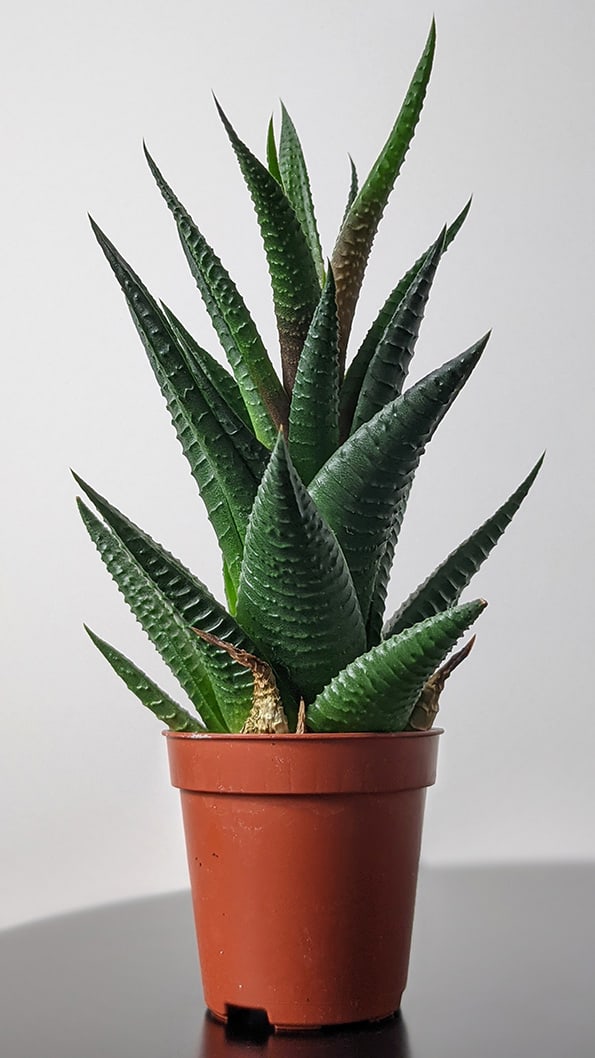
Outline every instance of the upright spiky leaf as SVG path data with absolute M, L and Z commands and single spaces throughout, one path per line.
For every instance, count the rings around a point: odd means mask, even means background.
M 218 110 L 234 150 L 253 201 L 265 249 L 271 280 L 283 368 L 283 379 L 287 393 L 291 394 L 300 355 L 309 326 L 320 296 L 320 284 L 307 240 L 292 205 L 275 179 L 239 138 L 218 103 Z
M 92 641 L 126 685 L 136 696 L 162 723 L 166 723 L 170 730 L 185 732 L 197 732 L 206 730 L 199 720 L 178 704 L 164 691 L 160 688 L 139 668 L 115 648 L 99 637 L 89 627 L 83 626 Z
M 537 476 L 543 462 L 543 455 L 526 478 L 505 503 L 442 562 L 437 568 L 409 597 L 387 623 L 384 632 L 384 638 L 398 634 L 412 625 L 455 604 L 460 596 L 502 535 L 521 505 Z
M 443 252 L 444 238 L 443 232 L 429 252 L 415 279 L 411 284 L 386 328 L 367 369 L 362 385 L 351 428 L 352 433 L 389 402 L 401 394 L 415 347 L 424 313 L 440 258 Z
M 281 103 L 282 119 L 279 149 L 279 168 L 284 190 L 292 206 L 305 234 L 316 269 L 320 285 L 324 284 L 325 274 L 323 257 L 313 204 L 310 181 L 301 144 L 295 127 L 284 105 Z
M 345 438 L 351 431 L 351 425 L 362 384 L 371 360 L 390 322 L 406 294 L 417 277 L 432 248 L 431 245 L 416 261 L 389 295 L 363 341 L 360 348 L 347 369 L 341 390 L 340 409 L 341 438 Z M 455 220 L 446 230 L 442 253 L 448 249 L 467 217 L 471 204 L 471 198 Z
M 249 414 L 239 386 L 236 381 L 218 361 L 200 345 L 171 310 L 162 301 L 161 306 L 169 324 L 178 342 L 182 345 L 187 356 L 188 367 L 192 370 L 193 362 L 198 363 L 202 375 L 206 375 L 211 386 L 215 388 L 222 399 L 245 425 L 253 430 Z
M 435 430 L 475 367 L 487 342 L 488 336 L 423 379 L 405 393 L 387 405 L 350 437 L 324 465 L 310 486 L 310 492 L 322 515 L 335 533 L 349 565 L 365 623 L 368 619 L 378 566 L 397 517 L 404 508 L 403 499 L 424 451 Z
M 161 193 L 175 220 L 182 245 L 192 273 L 207 310 L 236 378 L 256 433 L 260 440 L 271 448 L 274 443 L 277 428 L 287 420 L 287 399 L 252 318 L 233 281 L 182 204 L 167 183 L 145 147 L 147 161 Z
M 270 173 L 279 184 L 282 184 L 282 180 L 279 165 L 278 153 L 275 138 L 274 124 L 273 117 L 270 118 L 267 133 L 267 143 L 266 148 L 268 169 Z
M 344 358 L 354 313 L 371 247 L 383 213 L 413 136 L 422 108 L 431 71 L 435 47 L 435 26 L 433 21 L 425 48 L 396 121 L 386 142 L 350 210 L 340 232 L 331 260 L 336 280 L 341 354 Z
M 410 494 L 412 478 L 408 486 L 404 488 L 389 531 L 386 542 L 379 558 L 375 579 L 371 594 L 370 608 L 367 621 L 367 640 L 369 648 L 375 645 L 382 639 L 382 633 L 386 602 L 396 546 Z
M 237 585 L 246 526 L 267 451 L 225 403 L 195 361 L 190 370 L 184 349 L 178 341 L 164 314 L 136 275 L 97 226 L 92 222 L 96 236 L 123 290 L 134 322 L 167 402 L 181 445 L 196 479 L 231 575 Z
M 309 329 L 299 363 L 291 403 L 289 425 L 289 444 L 292 460 L 304 484 L 308 484 L 337 447 L 339 438 L 339 364 L 337 338 L 337 321 L 334 279 L 331 268 L 318 306 Z
M 345 222 L 346 218 L 357 196 L 359 188 L 358 174 L 353 159 L 349 156 L 350 168 L 350 185 L 345 209 L 341 224 L 341 227 Z
M 295 687 L 307 701 L 311 700 L 339 670 L 365 648 L 365 631 L 352 580 L 344 558 L 333 534 L 321 517 L 293 467 L 284 439 L 280 436 L 257 494 L 247 534 L 238 599 L 238 621 L 256 643 L 261 656 L 288 672 Z
M 78 505 L 83 521 L 103 561 L 136 618 L 188 696 L 208 728 L 214 731 L 227 731 L 228 727 L 218 706 L 212 703 L 210 681 L 206 681 L 202 654 L 195 635 L 180 615 L 112 531 L 108 528 L 79 500 Z
M 307 712 L 307 723 L 312 730 L 321 732 L 344 731 L 401 731 L 406 728 L 424 684 L 469 626 L 474 622 L 486 605 L 485 600 L 477 600 L 440 613 L 377 645 L 351 663 L 332 680 L 317 697 Z

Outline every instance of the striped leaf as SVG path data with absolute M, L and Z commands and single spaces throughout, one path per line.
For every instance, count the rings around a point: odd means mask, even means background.
M 409 486 L 404 489 L 389 532 L 386 543 L 379 559 L 374 583 L 371 595 L 370 609 L 367 622 L 367 638 L 368 646 L 372 647 L 381 641 L 388 589 L 393 566 L 394 556 L 412 484 L 410 479 Z
M 126 685 L 153 714 L 171 730 L 183 732 L 198 732 L 206 730 L 199 720 L 178 704 L 164 691 L 160 688 L 139 668 L 115 648 L 99 637 L 89 627 L 83 626 L 92 641 Z
M 385 638 L 398 634 L 412 625 L 454 605 L 512 520 L 532 486 L 543 462 L 543 455 L 526 478 L 500 508 L 446 558 L 428 578 L 414 591 L 387 623 L 384 632 Z
M 287 421 L 287 398 L 250 314 L 232 279 L 162 175 L 145 147 L 147 161 L 161 193 L 176 222 L 180 239 L 193 276 L 220 341 L 233 370 L 256 433 L 260 440 L 270 448 L 274 443 L 278 426 Z
M 405 393 L 387 405 L 350 437 L 324 465 L 310 486 L 310 492 L 322 515 L 335 533 L 349 565 L 365 622 L 367 623 L 378 568 L 391 531 L 400 528 L 396 520 L 404 510 L 403 500 L 426 446 L 440 422 L 474 369 L 487 342 L 487 337 L 428 375 Z
M 279 169 L 283 187 L 305 234 L 315 266 L 320 285 L 324 285 L 325 277 L 324 263 L 313 203 L 310 182 L 302 148 L 296 129 L 284 105 L 281 103 L 282 120 L 279 147 Z
M 354 313 L 371 248 L 378 226 L 413 136 L 422 108 L 431 71 L 435 47 L 435 26 L 433 21 L 425 48 L 396 121 L 386 142 L 356 198 L 340 231 L 331 261 L 336 280 L 341 354 L 344 358 Z
M 284 439 L 280 436 L 257 494 L 247 533 L 237 607 L 238 620 L 257 645 L 259 655 L 287 672 L 299 694 L 309 702 L 339 670 L 365 648 L 365 631 L 352 580 L 343 555 L 332 532 L 320 516 L 292 464 Z
M 233 376 L 207 351 L 201 347 L 176 316 L 162 301 L 161 306 L 169 324 L 177 340 L 187 355 L 188 366 L 191 371 L 194 361 L 198 364 L 201 374 L 205 374 L 211 386 L 215 388 L 222 399 L 233 411 L 238 418 L 249 428 L 253 430 L 249 414 L 239 386 Z
M 361 346 L 346 372 L 341 391 L 341 406 L 340 417 L 342 438 L 348 436 L 351 431 L 351 425 L 362 384 L 371 360 L 388 326 L 403 299 L 418 275 L 432 248 L 431 245 L 417 260 L 399 282 L 388 297 L 363 341 Z M 448 249 L 467 217 L 471 204 L 471 198 L 453 223 L 446 230 L 442 253 Z
M 253 646 L 234 620 L 214 597 L 205 585 L 178 560 L 75 474 L 75 479 L 118 539 L 188 626 L 199 629 L 233 644 L 240 649 L 251 651 Z M 199 652 L 204 668 L 204 684 L 201 689 L 213 709 L 221 709 L 231 730 L 240 729 L 251 706 L 252 682 L 245 668 L 234 663 L 230 656 L 206 642 L 200 642 Z
M 304 484 L 308 484 L 321 467 L 337 448 L 339 439 L 339 364 L 337 338 L 337 320 L 334 279 L 330 268 L 328 277 L 308 333 L 300 359 L 292 396 L 289 423 L 289 445 L 292 461 Z
M 308 243 L 294 209 L 276 180 L 239 138 L 218 103 L 217 108 L 234 150 L 254 205 L 264 245 L 271 280 L 275 312 L 279 336 L 284 382 L 287 393 L 291 395 L 299 358 L 311 320 L 320 297 L 320 284 Z
M 188 696 L 209 730 L 224 731 L 230 730 L 217 704 L 213 705 L 210 681 L 206 678 L 202 652 L 196 635 L 186 624 L 180 615 L 113 532 L 101 522 L 83 502 L 78 499 L 77 503 L 84 523 L 103 561 L 131 610 L 165 662 Z
M 384 406 L 402 393 L 432 285 L 443 250 L 445 232 L 443 232 L 430 250 L 416 277 L 409 287 L 387 327 L 371 359 L 362 385 L 351 428 L 352 433 Z
M 351 663 L 331 681 L 317 697 L 307 712 L 307 727 L 316 732 L 353 731 L 401 731 L 406 728 L 425 682 L 441 663 L 460 637 L 485 608 L 485 601 L 477 600 L 440 613 L 377 645 Z
M 124 292 L 131 314 L 168 405 L 177 434 L 199 488 L 234 583 L 238 583 L 245 530 L 259 480 L 268 452 L 225 402 L 194 359 L 190 369 L 187 357 L 162 311 L 136 275 L 101 231 L 93 224 L 96 236 Z

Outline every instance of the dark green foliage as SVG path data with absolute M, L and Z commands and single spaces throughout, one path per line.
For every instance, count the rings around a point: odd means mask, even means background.
M 323 520 L 293 467 L 284 439 L 280 436 L 258 492 L 248 527 L 238 598 L 237 620 L 256 643 L 266 661 L 287 672 L 297 691 L 309 702 L 339 670 L 365 648 L 364 627 L 351 576 L 342 553 L 332 532 Z
M 241 140 L 217 104 L 255 208 L 271 279 L 284 379 L 281 383 L 241 293 L 147 152 L 149 167 L 175 220 L 184 253 L 234 377 L 187 330 L 172 311 L 159 304 L 97 226 L 93 229 L 123 292 L 220 544 L 227 610 L 189 569 L 81 479 L 76 479 L 102 518 L 78 501 L 85 526 L 128 605 L 186 693 L 197 715 L 189 713 L 116 649 L 89 631 L 100 652 L 141 702 L 171 729 L 193 732 L 261 731 L 254 672 L 267 670 L 267 688 L 277 686 L 290 730 L 296 729 L 300 698 L 307 704 L 306 728 L 315 731 L 403 731 L 434 683 L 430 680 L 458 639 L 485 607 L 483 600 L 459 604 L 460 596 L 521 505 L 541 467 L 541 460 L 510 498 L 436 569 L 401 606 L 382 631 L 389 578 L 414 476 L 428 442 L 480 359 L 488 336 L 405 390 L 406 377 L 437 268 L 468 214 L 469 204 L 394 286 L 345 373 L 347 342 L 371 246 L 421 113 L 433 61 L 436 28 L 432 25 L 426 46 L 389 137 L 361 188 L 353 162 L 348 200 L 330 265 L 325 271 L 306 162 L 296 128 L 283 106 L 278 144 L 270 120 L 264 166 Z
M 253 201 L 262 237 L 270 274 L 283 368 L 283 379 L 287 393 L 291 393 L 301 350 L 320 295 L 320 283 L 308 241 L 294 208 L 277 181 L 240 140 L 221 108 L 216 105 L 231 142 Z
M 289 441 L 292 460 L 304 483 L 308 484 L 339 445 L 339 366 L 337 321 L 334 279 L 330 268 L 327 281 L 307 335 L 300 359 L 292 396 L 289 424 Z
M 377 645 L 342 670 L 318 696 L 308 712 L 308 723 L 314 731 L 401 731 L 405 729 L 424 684 L 464 632 L 475 620 L 487 604 L 482 599 L 443 612 Z
M 384 633 L 385 638 L 399 633 L 416 623 L 455 604 L 464 590 L 507 528 L 529 491 L 543 463 L 543 455 L 526 478 L 505 503 L 442 562 L 437 568 L 412 594 L 387 623 Z

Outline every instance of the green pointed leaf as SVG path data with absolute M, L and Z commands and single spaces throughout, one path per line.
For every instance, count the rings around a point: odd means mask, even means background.
M 289 423 L 289 445 L 292 461 L 304 484 L 308 484 L 339 445 L 339 363 L 337 339 L 337 320 L 334 279 L 330 267 L 328 277 L 308 333 L 300 359 L 292 396 Z
M 273 117 L 271 117 L 268 128 L 267 137 L 267 164 L 270 173 L 279 184 L 282 185 L 281 173 L 280 172 L 277 148 L 275 138 Z
M 178 704 L 131 661 L 115 648 L 99 637 L 85 625 L 85 630 L 92 641 L 126 685 L 151 712 L 171 730 L 185 732 L 198 732 L 206 730 L 199 720 Z
M 350 168 L 350 186 L 346 205 L 341 224 L 342 227 L 358 194 L 359 186 L 358 176 L 356 168 L 352 158 L 349 156 Z
M 415 279 L 411 284 L 390 321 L 371 359 L 362 385 L 351 428 L 352 433 L 389 402 L 401 394 L 415 348 L 426 306 L 438 265 L 443 252 L 444 231 L 430 250 Z
M 224 558 L 222 566 L 223 578 L 225 594 L 230 614 L 235 615 L 237 608 L 237 589 L 233 579 L 230 573 L 228 566 Z
M 271 279 L 275 312 L 279 336 L 284 382 L 287 393 L 291 395 L 299 358 L 309 326 L 320 296 L 320 286 L 311 252 L 300 223 L 291 204 L 276 180 L 238 137 L 218 103 L 217 108 L 234 150 L 254 205 L 263 241 Z
M 487 336 L 467 350 L 428 375 L 377 413 L 372 420 L 363 424 L 335 453 L 322 468 L 310 486 L 310 492 L 323 517 L 335 533 L 349 565 L 365 622 L 367 623 L 378 568 L 391 531 L 399 527 L 397 518 L 404 508 L 403 500 L 426 446 L 440 422 L 469 377 L 487 343 Z
M 371 595 L 370 609 L 367 624 L 367 638 L 368 646 L 372 647 L 381 641 L 387 594 L 393 565 L 394 555 L 412 484 L 410 479 L 409 486 L 404 489 L 391 526 L 384 549 L 381 554 Z
M 239 419 L 253 432 L 253 428 L 248 411 L 242 397 L 241 390 L 233 376 L 207 351 L 201 347 L 171 310 L 162 301 L 161 306 L 169 324 L 178 342 L 182 345 L 187 356 L 188 367 L 191 371 L 194 362 L 198 363 L 201 373 L 206 376 L 211 386 L 215 388 L 222 399 L 232 410 Z
M 212 705 L 210 680 L 206 679 L 202 654 L 195 634 L 186 624 L 180 615 L 111 530 L 105 526 L 81 500 L 77 504 L 86 528 L 108 570 L 133 613 L 165 662 L 187 694 L 209 730 L 226 731 L 228 727 L 218 707 Z
M 177 559 L 75 474 L 75 479 L 87 495 L 117 538 L 188 626 L 198 628 L 249 652 L 253 652 L 253 644 L 203 583 Z M 202 657 L 205 678 L 200 688 L 211 708 L 222 713 L 230 730 L 240 730 L 252 704 L 252 679 L 245 668 L 237 664 L 225 653 L 202 641 L 198 645 L 199 662 Z
M 325 283 L 325 273 L 323 257 L 313 204 L 310 182 L 302 148 L 296 129 L 284 105 L 281 103 L 282 119 L 279 150 L 279 168 L 283 187 L 305 234 L 315 266 L 320 286 Z
M 437 568 L 409 597 L 387 623 L 384 633 L 385 638 L 400 633 L 411 625 L 416 623 L 455 604 L 460 596 L 502 535 L 523 502 L 540 470 L 543 460 L 543 455 L 535 466 L 517 489 L 494 514 L 489 518 L 443 561 Z
M 486 605 L 482 599 L 440 613 L 377 645 L 351 663 L 330 682 L 318 696 L 307 712 L 307 727 L 318 732 L 349 731 L 401 731 L 405 729 L 425 682 L 441 663 L 460 637 L 479 615 Z
M 351 577 L 342 553 L 333 534 L 321 517 L 293 467 L 284 439 L 280 436 L 257 494 L 247 533 L 237 607 L 238 620 L 260 649 L 261 656 L 287 672 L 298 691 L 307 701 L 312 699 L 339 670 L 365 648 L 365 632 Z
M 431 71 L 435 47 L 435 26 L 433 21 L 425 48 L 400 111 L 388 139 L 357 196 L 341 229 L 331 260 L 336 281 L 341 353 L 344 358 L 354 313 L 371 248 L 378 226 L 413 136 L 422 108 Z
M 194 360 L 190 370 L 185 351 L 176 338 L 164 314 L 136 275 L 97 226 L 92 222 L 95 234 L 124 292 L 132 317 L 168 405 L 174 426 L 199 488 L 234 582 L 238 584 L 245 530 L 267 451 L 225 403 Z
M 166 181 L 145 147 L 146 158 L 157 185 L 176 222 L 180 239 L 191 271 L 217 334 L 233 370 L 258 438 L 270 448 L 274 443 L 278 427 L 287 421 L 287 398 L 250 314 L 232 279 Z
M 351 425 L 362 384 L 371 360 L 387 328 L 408 291 L 416 279 L 432 248 L 431 245 L 417 260 L 400 281 L 388 297 L 367 334 L 358 352 L 347 369 L 341 391 L 340 405 L 341 437 L 347 437 L 351 431 Z M 446 231 L 442 253 L 446 252 L 466 219 L 471 205 L 471 198 L 458 216 Z

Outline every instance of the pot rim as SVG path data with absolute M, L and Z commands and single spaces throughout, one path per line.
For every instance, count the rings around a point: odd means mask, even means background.
M 310 743 L 317 741 L 323 742 L 353 740 L 373 740 L 386 739 L 391 740 L 425 738 L 444 734 L 444 729 L 437 727 L 433 727 L 427 730 L 418 731 L 384 732 L 311 732 L 300 734 L 293 732 L 268 734 L 264 733 L 214 732 L 205 731 L 191 732 L 184 732 L 168 729 L 162 730 L 162 735 L 169 739 L 193 740 L 242 741 L 268 741 L 293 742 L 306 740 Z

